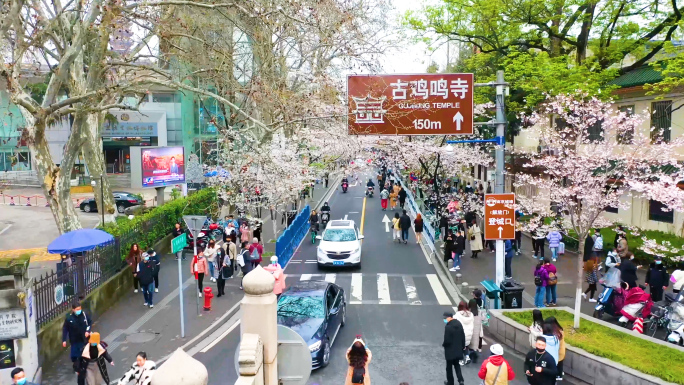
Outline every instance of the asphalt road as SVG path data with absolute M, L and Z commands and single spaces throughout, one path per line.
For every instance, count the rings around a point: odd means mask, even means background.
M 410 384 L 443 384 L 445 377 L 442 343 L 444 326 L 441 314 L 454 306 L 441 284 L 433 267 L 425 256 L 411 232 L 408 245 L 393 243 L 382 221 L 384 215 L 393 216 L 392 211 L 382 212 L 379 199 L 378 195 L 367 200 L 363 228 L 364 239 L 361 269 L 334 269 L 319 270 L 316 263 L 316 247 L 307 236 L 286 269 L 288 287 L 303 279 L 333 280 L 344 289 L 347 302 L 347 325 L 341 329 L 332 348 L 330 366 L 311 373 L 309 385 L 339 384 L 344 382 L 347 369 L 345 352 L 357 334 L 362 335 L 374 355 L 369 371 L 374 385 L 396 385 L 404 381 Z M 240 336 L 239 326 L 230 331 L 231 326 L 225 324 L 225 330 L 209 349 L 205 348 L 193 356 L 208 367 L 210 384 L 232 384 L 237 378 L 233 363 Z M 332 219 L 346 218 L 353 220 L 361 227 L 365 182 L 343 194 L 339 188 L 330 200 Z M 467 365 L 463 369 L 467 384 L 476 384 L 479 365 Z M 351 292 L 358 293 L 361 288 L 361 304 L 350 304 Z M 238 318 L 234 317 L 230 322 L 236 322 Z M 513 363 L 514 367 L 523 363 Z

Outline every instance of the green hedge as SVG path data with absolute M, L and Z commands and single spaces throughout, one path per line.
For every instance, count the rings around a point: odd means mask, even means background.
M 542 310 L 543 317 L 555 316 L 565 331 L 565 339 L 568 344 L 593 354 L 627 366 L 641 372 L 678 384 L 684 384 L 684 352 L 635 337 L 626 329 L 622 330 L 610 328 L 584 319 L 581 320 L 580 328 L 577 332 L 572 329 L 573 323 L 573 314 L 560 310 Z M 525 326 L 532 324 L 532 310 L 524 312 L 503 312 L 505 316 Z
M 131 220 L 124 216 L 118 217 L 116 223 L 109 223 L 102 229 L 120 240 L 122 259 L 126 256 L 130 247 L 134 243 L 138 243 L 143 250 L 152 246 L 171 232 L 176 222 L 182 220 L 182 215 L 204 215 L 215 214 L 218 210 L 215 190 L 208 188 L 199 191 L 187 197 L 177 199 L 167 202 L 161 206 L 156 207 L 141 215 L 137 215 Z

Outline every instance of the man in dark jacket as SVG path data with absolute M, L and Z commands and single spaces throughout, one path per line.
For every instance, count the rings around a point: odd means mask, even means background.
M 144 297 L 145 303 L 144 305 L 153 308 L 153 297 L 155 286 L 155 282 L 154 280 L 155 274 L 158 274 L 158 266 L 156 261 L 151 259 L 148 253 L 143 253 L 143 260 L 138 265 L 136 275 L 140 282 Z
M 80 302 L 74 301 L 72 304 L 72 311 L 65 319 L 62 330 L 62 344 L 65 349 L 67 345 L 67 337 L 71 346 L 70 355 L 71 361 L 74 362 L 79 358 L 89 338 L 92 322 L 90 318 L 82 309 Z
M 449 223 L 447 215 L 447 213 L 445 213 L 440 217 L 439 224 L 439 228 L 443 235 L 443 240 L 446 240 L 449 228 Z
M 544 336 L 538 336 L 536 340 L 536 347 L 528 352 L 525 359 L 524 368 L 530 385 L 555 385 L 557 373 L 558 372 L 555 360 L 551 354 L 546 351 L 546 340 Z
M 398 194 L 399 202 L 401 208 L 403 209 L 404 207 L 407 196 L 407 193 L 403 187 L 402 186 Z
M 149 256 L 151 261 L 155 262 L 156 267 L 154 271 L 154 275 L 153 277 L 155 285 L 154 288 L 154 292 L 159 292 L 158 287 L 159 289 L 159 274 L 160 266 L 161 262 L 160 257 L 155 251 L 154 249 L 148 249 L 147 253 Z
M 622 260 L 619 268 L 621 272 L 621 280 L 625 282 L 632 288 L 637 286 L 637 271 L 638 267 L 634 262 L 634 254 L 628 251 L 624 260 Z
M 647 272 L 645 281 L 646 285 L 650 287 L 650 291 L 651 297 L 654 302 L 657 302 L 662 300 L 664 290 L 669 286 L 669 275 L 666 269 L 662 263 L 662 258 L 658 256 L 653 263 L 651 263 Z
M 504 243 L 505 247 L 505 277 L 508 278 L 512 278 L 512 260 L 514 255 L 513 244 L 510 240 L 506 240 Z
M 411 222 L 410 218 L 407 214 L 407 210 L 403 210 L 403 214 L 400 218 L 400 225 L 402 237 L 402 239 L 406 245 L 407 244 L 409 235 L 409 230 L 411 227 Z
M 454 385 L 453 372 L 455 369 L 459 385 L 463 385 L 464 381 L 459 362 L 464 356 L 464 351 L 466 346 L 465 335 L 462 324 L 458 320 L 453 318 L 453 312 L 444 312 L 445 332 L 443 345 L 445 353 L 447 381 L 444 382 L 445 385 Z
M 455 237 L 453 249 L 454 255 L 454 259 L 453 266 L 449 271 L 455 271 L 460 270 L 461 259 L 464 253 L 465 253 L 466 243 L 465 233 L 459 229 L 456 234 Z

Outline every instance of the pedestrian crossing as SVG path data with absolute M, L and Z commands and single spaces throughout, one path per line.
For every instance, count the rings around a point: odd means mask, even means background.
M 296 284 L 300 281 L 321 280 L 337 284 L 344 290 L 346 302 L 350 305 L 436 305 L 453 306 L 452 302 L 439 280 L 436 274 L 413 275 L 380 273 L 376 274 L 350 273 L 330 273 L 326 274 L 286 274 L 286 286 L 289 287 Z

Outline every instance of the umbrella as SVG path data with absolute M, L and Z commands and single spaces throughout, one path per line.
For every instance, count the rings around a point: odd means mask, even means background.
M 97 247 L 113 241 L 115 239 L 112 235 L 101 230 L 93 229 L 79 229 L 63 234 L 48 245 L 48 252 L 52 254 L 72 254 L 91 250 Z

